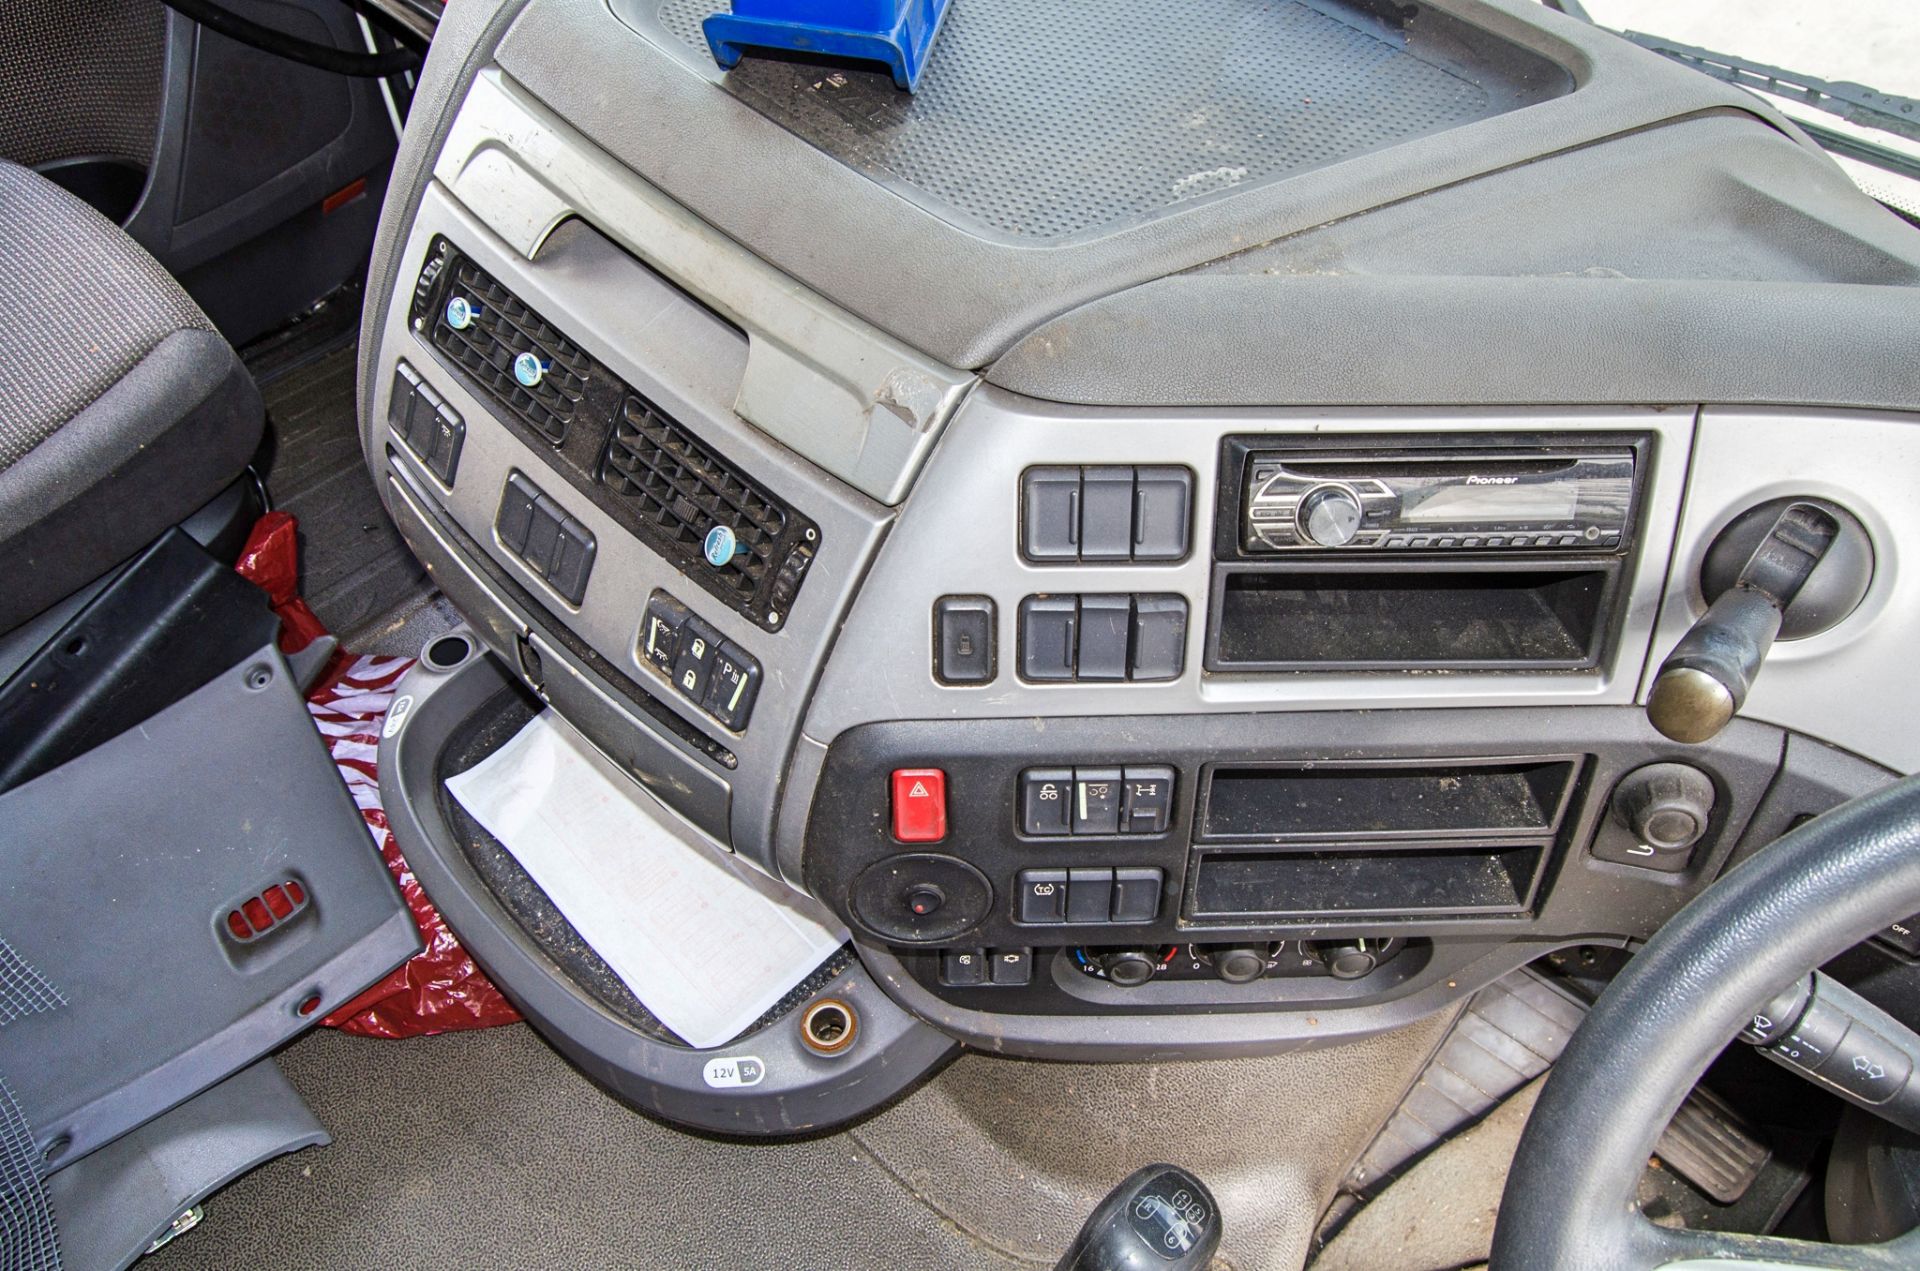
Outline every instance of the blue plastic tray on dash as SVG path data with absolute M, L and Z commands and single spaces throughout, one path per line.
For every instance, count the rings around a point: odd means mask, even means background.
M 775 49 L 807 55 L 861 59 L 887 64 L 898 87 L 912 92 L 924 70 L 931 48 L 950 0 L 734 0 L 732 13 L 714 13 L 703 20 L 703 29 L 716 60 L 723 69 L 732 69 L 750 48 Z

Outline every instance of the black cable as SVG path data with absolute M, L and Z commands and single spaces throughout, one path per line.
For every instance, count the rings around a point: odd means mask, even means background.
M 363 78 L 382 78 L 418 67 L 420 55 L 409 49 L 397 49 L 382 53 L 366 53 L 343 50 L 290 35 L 244 18 L 209 0 L 164 0 L 165 4 L 203 26 L 263 52 L 337 74 Z

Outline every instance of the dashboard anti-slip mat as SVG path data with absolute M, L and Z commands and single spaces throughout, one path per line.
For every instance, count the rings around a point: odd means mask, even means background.
M 722 81 L 740 99 L 826 153 L 955 224 L 1018 240 L 1062 240 L 1156 218 L 1188 203 L 1258 186 L 1557 95 L 1571 86 L 1563 71 L 1455 20 L 1417 6 L 1370 5 L 1332 0 L 1226 0 L 1197 8 L 1183 0 L 1103 0 L 1099 3 L 1026 3 L 1021 0 L 971 0 L 951 7 L 917 93 L 900 92 L 884 70 L 750 55 Z M 667 32 L 708 57 L 701 20 L 715 8 L 713 0 L 665 0 L 657 17 Z

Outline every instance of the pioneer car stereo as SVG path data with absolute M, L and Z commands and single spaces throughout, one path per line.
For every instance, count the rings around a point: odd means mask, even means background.
M 1636 456 L 1630 448 L 1540 451 L 1485 446 L 1391 452 L 1334 449 L 1247 449 L 1240 523 L 1242 548 L 1251 553 L 1365 549 L 1407 550 L 1500 549 L 1618 550 L 1630 522 Z

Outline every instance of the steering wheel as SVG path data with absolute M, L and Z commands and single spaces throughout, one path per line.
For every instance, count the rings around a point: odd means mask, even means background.
M 1911 777 L 1818 817 L 1771 844 L 1696 898 L 1662 928 L 1606 990 L 1572 1039 L 1546 1083 L 1522 1137 L 1500 1206 L 1491 1259 L 1493 1271 L 1644 1271 L 1655 1267 L 1749 1271 L 1770 1267 L 1881 1269 L 1920 1267 L 1920 1229 L 1878 1245 L 1842 1245 L 1656 1226 L 1636 1209 L 1636 1189 L 1656 1140 L 1706 1067 L 1738 1031 L 1771 1024 L 1770 1003 L 1810 991 L 1891 1045 L 1920 1056 L 1920 1037 L 1830 981 L 1807 973 L 1891 923 L 1920 912 L 1920 777 Z M 1920 1067 L 1915 1067 L 1902 1094 L 1879 1110 L 1899 1109 L 1908 1124 L 1920 1099 Z M 1775 1058 L 1795 1068 L 1782 1054 L 1790 1042 L 1777 1030 L 1767 1036 Z

